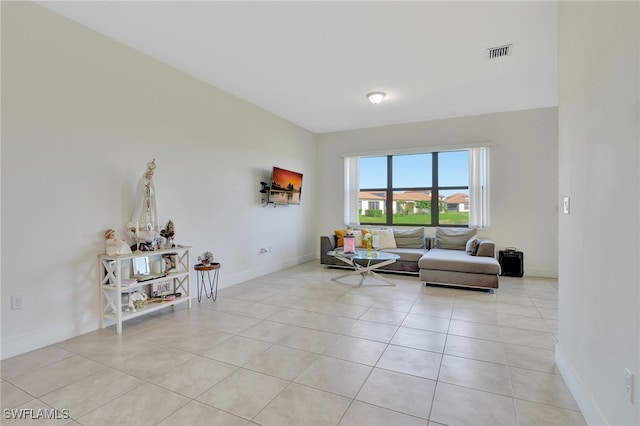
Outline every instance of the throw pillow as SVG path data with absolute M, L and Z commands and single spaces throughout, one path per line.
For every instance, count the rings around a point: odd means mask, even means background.
M 480 244 L 480 241 L 477 236 L 473 236 L 467 241 L 466 246 L 466 253 L 473 256 L 476 256 L 477 251 Z
M 436 248 L 446 249 L 465 250 L 466 248 L 466 244 L 469 239 L 477 234 L 477 229 L 461 228 L 448 228 L 436 227 L 436 233 L 435 244 Z
M 337 242 L 336 243 L 336 247 L 343 247 L 344 245 L 344 235 L 346 235 L 348 231 L 347 229 L 341 229 L 339 230 L 335 230 L 334 233 L 336 237 Z
M 371 231 L 366 228 L 360 228 L 360 232 L 356 233 L 356 247 L 363 247 L 363 244 L 364 236 L 371 233 Z
M 376 229 L 375 232 L 379 239 L 379 249 L 392 248 L 397 248 L 395 239 L 394 234 L 392 229 Z
M 397 248 L 416 248 L 421 249 L 425 248 L 425 232 L 424 228 L 410 228 L 412 229 L 393 230 L 395 240 Z

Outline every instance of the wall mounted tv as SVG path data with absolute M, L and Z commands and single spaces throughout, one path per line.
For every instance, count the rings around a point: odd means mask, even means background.
M 271 179 L 271 184 L 269 192 L 269 202 L 276 204 L 294 204 L 299 205 L 301 198 L 303 174 L 277 167 L 273 167 Z

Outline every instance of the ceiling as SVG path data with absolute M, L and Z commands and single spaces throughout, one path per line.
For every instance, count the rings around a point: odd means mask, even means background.
M 142 1 L 138 2 L 102 1 L 43 2 L 39 4 L 186 73 L 262 108 L 313 132 L 318 133 L 504 111 L 557 106 L 557 3 L 552 1 L 510 2 L 394 2 L 286 2 Z M 511 56 L 488 60 L 487 48 L 513 44 Z M 364 95 L 372 91 L 385 91 L 388 97 L 378 105 L 371 105 Z

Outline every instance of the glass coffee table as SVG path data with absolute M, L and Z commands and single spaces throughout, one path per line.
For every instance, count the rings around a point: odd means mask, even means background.
M 353 268 L 350 272 L 332 278 L 333 282 L 349 276 L 360 274 L 361 278 L 358 286 L 363 286 L 365 281 L 368 276 L 372 276 L 386 283 L 380 285 L 395 286 L 396 284 L 373 271 L 395 262 L 401 257 L 395 254 L 383 252 L 375 252 L 368 253 L 366 249 L 356 249 L 356 253 L 345 253 L 340 250 L 329 251 L 327 254 L 336 258 Z M 358 260 L 367 262 L 357 262 Z

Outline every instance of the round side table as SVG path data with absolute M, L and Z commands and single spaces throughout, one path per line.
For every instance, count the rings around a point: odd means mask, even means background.
M 212 263 L 208 264 L 196 264 L 194 268 L 197 274 L 198 300 L 200 303 L 203 291 L 207 298 L 212 298 L 213 301 L 216 301 L 217 296 L 218 282 L 219 270 L 221 266 L 220 263 Z M 208 292 L 207 287 L 205 280 L 205 273 L 206 271 L 209 288 Z

